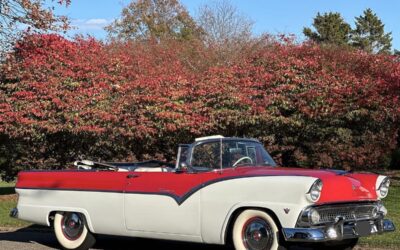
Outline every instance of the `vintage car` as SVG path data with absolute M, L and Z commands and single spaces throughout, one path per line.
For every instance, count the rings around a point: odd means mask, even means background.
M 17 207 L 11 211 L 11 216 L 35 223 L 54 227 L 56 237 L 64 249 L 87 249 L 93 245 L 97 234 L 137 237 L 217 244 L 229 244 L 239 250 L 250 250 L 286 248 L 292 244 L 322 245 L 336 249 L 351 248 L 356 244 L 359 237 L 395 231 L 394 223 L 383 217 L 388 213 L 380 199 L 387 197 L 390 180 L 381 175 L 333 170 L 313 170 L 278 167 L 259 141 L 252 139 L 212 136 L 195 139 L 195 143 L 179 145 L 176 165 L 155 161 L 133 163 L 104 163 L 88 161 L 76 161 L 77 169 L 54 171 L 24 171 L 19 173 L 15 189 L 19 196 Z

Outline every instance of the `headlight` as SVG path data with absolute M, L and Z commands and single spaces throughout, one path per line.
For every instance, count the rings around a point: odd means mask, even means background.
M 385 198 L 387 196 L 389 189 L 390 183 L 390 179 L 388 177 L 380 176 L 379 176 L 377 180 L 377 185 L 379 185 L 377 189 L 377 194 L 379 198 Z M 379 182 L 383 177 L 383 179 L 379 184 Z
M 309 214 L 309 221 L 313 224 L 318 224 L 320 220 L 320 216 L 319 212 L 315 209 L 311 208 L 313 209 L 310 209 Z
M 307 197 L 313 202 L 315 202 L 319 200 L 321 193 L 323 185 L 322 181 L 319 179 L 315 181 L 311 187 L 308 193 L 307 192 Z
M 299 227 L 308 227 L 312 225 L 316 225 L 320 223 L 321 216 L 320 215 L 317 209 L 313 208 L 314 207 L 310 207 L 304 210 L 303 210 L 298 220 L 297 225 Z

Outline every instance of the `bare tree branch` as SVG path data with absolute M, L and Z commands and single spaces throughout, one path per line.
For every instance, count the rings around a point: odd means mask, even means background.
M 228 0 L 215 0 L 215 1 L 200 7 L 197 19 L 198 24 L 202 28 L 206 35 L 206 40 L 207 44 L 213 45 L 217 44 L 218 45 L 229 43 L 239 43 L 248 41 L 251 37 L 253 25 L 253 21 L 248 17 L 243 14 Z
M 66 31 L 69 27 L 69 22 L 67 16 L 62 16 L 54 15 L 54 6 L 44 7 L 50 1 L 42 0 L 0 0 L 0 53 L 2 54 L 8 50 L 13 42 L 20 37 L 23 31 L 37 32 L 56 31 Z M 51 0 L 51 2 L 67 6 L 70 4 L 70 0 Z

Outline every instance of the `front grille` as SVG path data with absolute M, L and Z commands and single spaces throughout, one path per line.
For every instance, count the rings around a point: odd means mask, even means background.
M 374 204 L 347 204 L 345 205 L 331 205 L 327 206 L 313 207 L 320 213 L 320 223 L 326 223 L 335 222 L 335 218 L 342 217 L 347 221 L 367 220 L 376 218 L 377 206 Z

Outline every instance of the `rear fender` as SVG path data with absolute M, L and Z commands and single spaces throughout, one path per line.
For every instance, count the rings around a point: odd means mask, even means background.
M 58 212 L 74 212 L 83 214 L 85 217 L 86 222 L 89 230 L 90 232 L 95 233 L 95 231 L 93 227 L 89 213 L 84 209 L 80 208 L 66 207 L 60 207 L 54 208 L 56 207 L 52 208 L 51 208 L 47 215 L 47 225 L 49 226 L 51 225 L 50 220 L 51 213 L 52 214 Z

